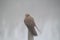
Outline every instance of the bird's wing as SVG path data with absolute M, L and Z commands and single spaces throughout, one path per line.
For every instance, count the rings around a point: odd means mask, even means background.
M 30 18 L 31 25 L 36 26 L 35 22 L 33 17 Z
M 37 30 L 41 33 L 41 32 L 35 23 L 34 19 L 33 18 L 32 16 L 31 21 L 33 26 L 34 24 L 34 28 L 35 26 Z

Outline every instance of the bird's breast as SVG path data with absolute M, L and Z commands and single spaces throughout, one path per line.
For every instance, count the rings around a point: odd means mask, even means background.
M 24 24 L 31 25 L 32 25 L 32 23 L 31 19 L 27 18 L 26 18 L 24 22 L 26 23 Z

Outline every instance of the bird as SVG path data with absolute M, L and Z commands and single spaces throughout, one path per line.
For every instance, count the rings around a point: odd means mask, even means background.
M 28 29 L 31 33 L 33 36 L 37 36 L 37 32 L 35 28 L 34 28 L 36 25 L 34 19 L 30 14 L 26 13 L 25 15 L 24 22 Z

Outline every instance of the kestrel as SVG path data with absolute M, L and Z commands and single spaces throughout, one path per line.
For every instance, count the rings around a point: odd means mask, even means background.
M 25 17 L 24 22 L 28 29 L 32 34 L 32 35 L 37 36 L 37 33 L 34 27 L 36 26 L 35 21 L 34 23 L 34 19 L 31 15 L 30 17 L 30 14 L 25 14 Z

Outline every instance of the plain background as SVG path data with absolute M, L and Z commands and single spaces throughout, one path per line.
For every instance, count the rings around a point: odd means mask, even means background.
M 34 37 L 35 40 L 60 40 L 60 0 L 0 0 L 0 40 L 27 40 L 28 38 L 28 32 L 27 28 L 24 24 L 24 19 L 25 13 L 28 13 L 32 15 L 30 16 L 33 16 L 35 20 L 36 24 L 41 31 L 41 32 L 40 34 L 37 30 L 38 36 Z

